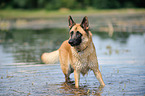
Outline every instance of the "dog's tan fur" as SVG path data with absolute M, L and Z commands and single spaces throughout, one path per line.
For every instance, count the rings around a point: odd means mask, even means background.
M 69 81 L 69 76 L 74 70 L 75 86 L 77 88 L 79 88 L 79 85 L 80 73 L 84 75 L 90 70 L 94 70 L 93 71 L 96 77 L 102 86 L 106 86 L 105 85 L 103 81 L 102 76 L 100 72 L 98 67 L 98 63 L 95 49 L 94 45 L 92 41 L 92 34 L 89 30 L 88 33 L 88 35 L 85 31 L 81 26 L 80 24 L 74 24 L 73 26 L 69 26 L 71 27 L 70 31 L 77 32 L 77 31 L 81 32 L 82 36 L 82 40 L 81 44 L 77 46 L 73 46 L 73 48 L 68 42 L 68 40 L 64 41 L 59 49 L 53 52 L 49 53 L 43 53 L 41 57 L 42 61 L 45 63 L 52 63 L 56 62 L 58 57 L 59 57 L 60 65 L 61 63 L 61 68 L 65 76 L 65 80 L 68 81 Z

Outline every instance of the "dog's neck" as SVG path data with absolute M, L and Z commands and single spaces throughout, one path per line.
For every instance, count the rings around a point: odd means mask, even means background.
M 85 51 L 88 47 L 89 46 L 82 46 L 84 47 L 80 46 L 77 46 L 73 48 L 75 48 L 75 49 L 78 53 L 81 52 Z
M 82 44 L 74 47 L 74 48 L 78 54 L 79 53 L 86 51 L 88 48 L 89 47 L 91 47 L 92 43 L 87 43 L 89 44 Z
M 81 48 L 77 46 L 78 47 L 74 46 L 76 47 L 71 47 L 73 56 L 77 57 L 78 58 L 84 57 L 83 58 L 88 56 L 93 52 L 94 52 L 93 46 L 94 46 L 92 42 L 91 43 L 86 46 L 85 45 L 82 49 L 82 45 Z

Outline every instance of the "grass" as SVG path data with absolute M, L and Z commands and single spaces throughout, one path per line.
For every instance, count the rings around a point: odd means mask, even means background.
M 140 13 L 145 13 L 145 9 L 108 9 L 98 10 L 90 8 L 86 10 L 76 10 L 62 9 L 54 11 L 42 10 L 44 9 L 40 10 L 30 10 L 14 9 L 0 9 L 0 18 L 4 19 L 8 19 L 23 18 L 42 18 L 57 17 L 64 16 L 73 15 L 77 16 L 78 14 L 78 16 L 83 15 L 93 15 L 108 14 L 126 14 L 135 13 L 133 14 Z

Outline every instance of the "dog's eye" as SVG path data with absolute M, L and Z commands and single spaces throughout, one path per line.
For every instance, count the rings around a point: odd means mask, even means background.
M 71 37 L 72 36 L 74 32 L 72 30 L 70 33 Z
M 81 37 L 82 34 L 78 31 L 76 33 L 77 37 Z

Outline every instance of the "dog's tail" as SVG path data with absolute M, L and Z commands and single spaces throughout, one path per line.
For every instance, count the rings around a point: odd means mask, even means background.
M 41 57 L 42 62 L 46 64 L 54 64 L 58 62 L 59 60 L 59 50 L 54 51 L 49 53 L 43 53 Z

